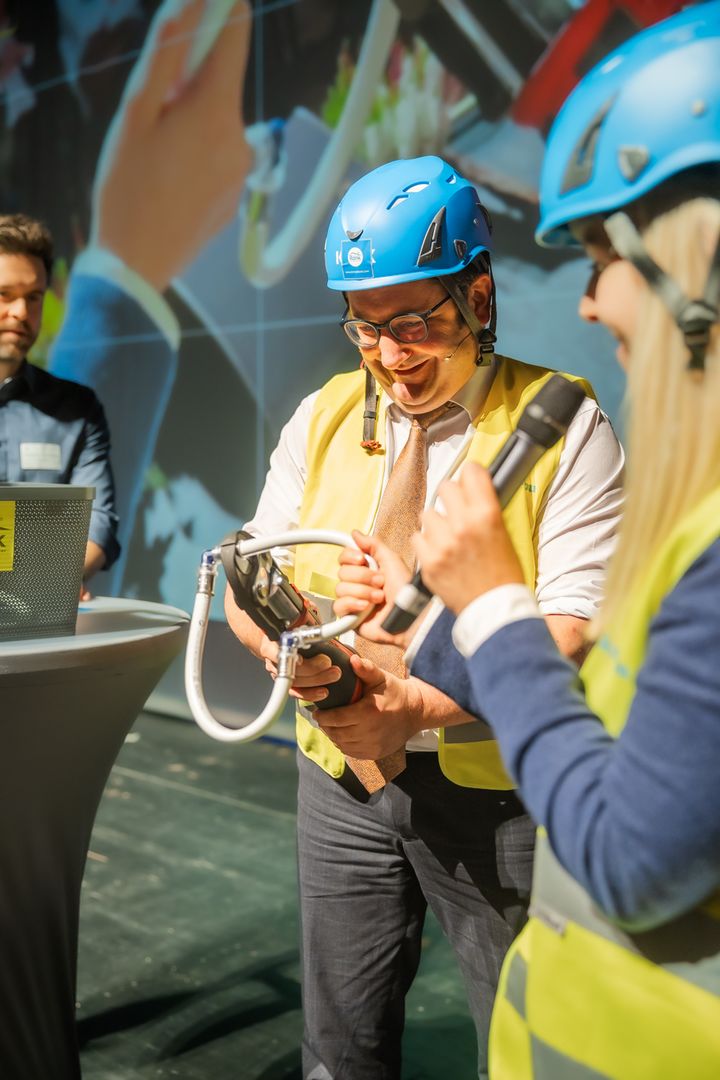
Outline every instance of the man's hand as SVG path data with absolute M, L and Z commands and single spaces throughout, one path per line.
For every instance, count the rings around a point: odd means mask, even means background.
M 88 580 L 98 571 L 104 567 L 106 560 L 106 556 L 104 551 L 98 544 L 91 540 L 87 541 L 83 570 L 83 579 L 81 585 L 79 598 L 81 602 L 89 601 L 93 598 L 91 593 L 87 586 Z
M 241 643 L 258 658 L 264 661 L 266 669 L 273 678 L 277 677 L 277 669 L 276 665 L 279 649 L 278 643 L 273 641 L 259 628 L 245 611 L 237 606 L 231 588 L 227 585 L 225 593 L 225 612 L 229 627 Z M 291 696 L 312 702 L 320 701 L 328 696 L 327 685 L 338 681 L 341 677 L 340 669 L 332 665 L 328 657 L 321 655 L 310 657 L 299 655 L 295 681 L 290 692 Z
M 192 0 L 171 17 L 159 11 L 138 62 L 132 72 L 100 155 L 94 188 L 91 243 L 111 251 L 160 292 L 189 263 L 210 238 L 232 219 L 253 157 L 245 138 L 241 105 L 251 28 L 250 8 L 246 0 L 238 0 L 216 42 L 196 74 L 187 82 L 184 75 L 193 40 L 205 7 L 203 0 Z
M 353 670 L 364 685 L 363 697 L 355 704 L 330 710 L 315 710 L 314 717 L 321 729 L 346 756 L 362 759 L 378 760 L 405 746 L 406 741 L 425 727 L 425 708 L 419 679 L 400 679 L 378 668 L 371 660 L 354 655 L 351 660 Z
M 441 486 L 438 493 L 445 507 L 445 516 L 434 510 L 426 510 L 422 516 L 423 532 L 415 534 L 412 541 L 422 569 L 423 582 L 457 615 L 477 597 L 501 585 L 512 583 L 523 583 L 524 579 L 518 558 L 504 523 L 499 503 L 487 470 L 474 463 L 467 463 L 463 468 L 458 481 L 448 481 Z
M 382 630 L 381 625 L 392 606 L 398 591 L 410 579 L 409 571 L 398 555 L 378 539 L 355 530 L 351 533 L 360 550 L 353 547 L 343 548 L 339 558 L 340 566 L 339 577 L 333 609 L 336 616 L 356 615 L 373 605 L 378 605 L 371 617 L 357 628 L 356 633 L 370 641 L 395 645 L 403 649 L 407 647 L 412 636 L 411 632 L 393 636 Z M 371 555 L 378 564 L 378 570 L 372 570 L 365 561 L 363 552 Z
M 341 670 L 332 664 L 330 658 L 323 654 L 308 657 L 299 652 L 295 679 L 290 691 L 290 696 L 309 702 L 319 702 L 328 696 L 328 691 L 325 687 L 340 680 L 342 676 Z M 260 646 L 260 658 L 264 660 L 266 670 L 274 680 L 277 676 L 277 662 L 279 645 L 263 634 Z

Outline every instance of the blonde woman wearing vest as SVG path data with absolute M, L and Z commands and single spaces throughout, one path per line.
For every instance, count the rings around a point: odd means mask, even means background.
M 628 374 L 628 473 L 626 511 L 601 613 L 591 631 L 596 643 L 581 671 L 581 681 L 556 651 L 526 585 L 486 471 L 473 463 L 441 491 L 446 517 L 429 510 L 414 541 L 426 583 L 446 604 L 446 611 L 411 649 L 413 674 L 442 687 L 470 680 L 476 710 L 494 729 L 505 762 L 540 829 L 529 921 L 504 964 L 491 1027 L 490 1074 L 493 1080 L 609 1078 L 613 1080 L 717 1080 L 720 1071 L 720 166 L 720 4 L 715 0 L 688 9 L 630 40 L 589 74 L 569 98 L 550 133 L 541 186 L 540 243 L 583 245 L 595 265 L 579 314 L 605 325 L 618 340 L 617 357 Z M 372 590 L 347 552 L 338 609 L 351 611 Z M 380 554 L 387 600 L 405 576 L 386 550 L 366 538 L 361 543 Z

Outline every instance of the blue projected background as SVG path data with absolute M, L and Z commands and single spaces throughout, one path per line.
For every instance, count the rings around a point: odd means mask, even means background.
M 110 420 L 124 552 L 120 565 L 96 579 L 96 590 L 191 608 L 200 553 L 252 515 L 273 445 L 299 400 L 333 374 L 356 366 L 358 358 L 338 327 L 342 300 L 324 285 L 323 242 L 328 218 L 347 185 L 369 168 L 395 158 L 438 152 L 475 183 L 494 223 L 499 352 L 587 376 L 611 417 L 617 421 L 623 384 L 609 339 L 577 318 L 576 309 L 588 272 L 585 258 L 537 248 L 532 239 L 537 216 L 537 184 L 545 134 L 565 95 L 588 67 L 632 32 L 682 6 L 672 0 L 368 0 L 256 0 L 252 5 L 218 0 L 158 4 L 141 0 L 0 0 L 1 205 L 46 219 L 55 235 L 60 258 L 34 360 L 97 390 Z M 217 623 L 207 646 L 210 700 L 233 712 L 250 713 L 268 694 L 265 678 Z M 179 670 L 172 672 L 156 699 L 159 707 L 185 712 Z

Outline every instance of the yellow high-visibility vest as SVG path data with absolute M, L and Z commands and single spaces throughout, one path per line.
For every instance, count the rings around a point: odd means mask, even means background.
M 715 1080 L 720 1076 L 720 891 L 692 911 L 646 933 L 628 933 L 602 914 L 586 892 L 559 864 L 542 829 L 538 831 L 530 920 L 506 957 L 494 1010 L 490 1038 L 490 1074 L 493 1080 Z M 711 493 L 681 521 L 650 563 L 638 588 L 591 652 L 581 672 L 588 703 L 614 737 L 623 729 L 634 695 L 637 675 L 645 658 L 650 624 L 664 599 L 695 560 L 720 536 L 720 489 Z
M 336 376 L 322 389 L 316 401 L 310 423 L 307 453 L 307 476 L 299 522 L 301 528 L 372 531 L 383 488 L 386 463 L 384 452 L 369 453 L 361 447 L 365 378 L 363 371 Z M 499 365 L 485 403 L 473 421 L 476 431 L 466 459 L 488 466 L 516 426 L 522 410 L 554 372 L 498 356 Z M 507 791 L 514 787 L 501 762 L 497 744 L 488 726 L 480 720 L 439 731 L 439 761 L 444 774 L 458 785 Z M 534 467 L 503 513 L 527 582 L 533 589 L 536 581 L 538 527 L 545 496 L 555 474 L 564 443 L 562 438 Z M 300 591 L 334 599 L 338 568 L 338 551 L 329 545 L 303 545 L 297 548 L 293 579 Z M 344 757 L 332 742 L 299 711 L 297 717 L 297 736 L 301 750 L 335 778 L 341 775 L 345 766 Z M 378 431 L 384 432 L 388 397 L 381 393 L 378 414 Z M 591 387 L 582 380 L 566 376 L 581 383 L 587 394 L 594 397 Z

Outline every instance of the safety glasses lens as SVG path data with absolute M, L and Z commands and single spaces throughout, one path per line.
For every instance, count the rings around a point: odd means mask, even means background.
M 424 341 L 428 335 L 428 327 L 423 317 L 419 315 L 405 314 L 392 319 L 389 324 L 389 330 L 397 340 L 406 343 L 415 343 Z
M 365 347 L 374 346 L 378 340 L 378 332 L 373 324 L 364 322 L 359 320 L 353 320 L 343 323 L 346 334 L 354 344 L 360 347 Z

